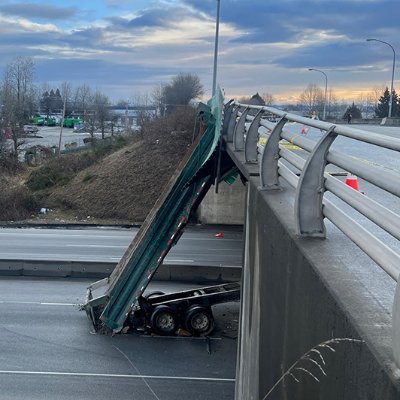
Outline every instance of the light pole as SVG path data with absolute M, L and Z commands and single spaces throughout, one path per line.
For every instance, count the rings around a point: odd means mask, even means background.
M 310 68 L 307 70 L 312 71 L 316 71 L 322 73 L 325 77 L 325 92 L 324 99 L 323 116 L 323 120 L 326 120 L 326 109 L 327 99 L 327 95 L 328 79 L 326 73 L 318 69 Z
M 396 54 L 394 49 L 392 45 L 387 42 L 377 39 L 373 38 L 369 38 L 365 40 L 368 41 L 374 41 L 382 43 L 387 45 L 392 49 L 393 53 L 393 64 L 392 68 L 391 85 L 390 93 L 389 106 L 388 117 L 389 119 L 392 115 L 393 92 L 394 76 L 395 66 L 395 62 Z
M 220 0 L 217 0 L 217 11 L 216 26 L 215 41 L 214 60 L 213 75 L 213 79 L 212 94 L 214 97 L 214 95 L 216 91 L 217 71 L 218 48 L 219 32 L 220 9 Z

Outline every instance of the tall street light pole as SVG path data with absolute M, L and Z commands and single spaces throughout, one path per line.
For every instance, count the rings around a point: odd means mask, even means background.
M 327 95 L 328 79 L 326 73 L 318 69 L 310 68 L 307 70 L 312 71 L 316 71 L 322 73 L 325 77 L 325 92 L 324 99 L 323 116 L 323 120 L 326 120 L 326 109 L 327 99 Z
M 388 117 L 389 119 L 392 115 L 393 92 L 394 76 L 395 66 L 395 62 L 396 54 L 394 49 L 392 45 L 387 42 L 377 39 L 373 38 L 369 38 L 365 40 L 368 41 L 374 41 L 382 43 L 387 45 L 392 49 L 393 53 L 393 63 L 392 67 L 391 86 L 390 93 L 389 106 Z
M 217 67 L 218 51 L 219 31 L 220 10 L 220 0 L 217 0 L 217 10 L 216 27 L 215 42 L 214 59 L 213 76 L 212 95 L 214 95 L 216 91 L 217 73 Z

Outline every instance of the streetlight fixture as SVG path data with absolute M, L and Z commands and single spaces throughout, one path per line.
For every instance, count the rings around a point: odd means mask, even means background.
M 220 0 L 217 0 L 217 12 L 216 23 L 215 44 L 214 57 L 213 78 L 213 79 L 212 93 L 213 97 L 216 91 L 217 71 L 217 66 L 218 50 L 219 30 L 220 10 Z
M 393 47 L 390 43 L 377 39 L 373 38 L 369 38 L 365 40 L 368 41 L 374 41 L 382 43 L 387 45 L 392 49 L 393 53 L 393 64 L 392 68 L 391 85 L 390 93 L 389 106 L 388 117 L 389 119 L 392 115 L 393 92 L 394 77 L 395 65 L 395 61 L 396 55 L 395 51 Z
M 324 99 L 323 116 L 323 120 L 326 120 L 326 109 L 327 99 L 327 95 L 328 79 L 326 73 L 318 69 L 310 68 L 307 70 L 312 71 L 316 71 L 322 73 L 325 77 L 325 94 Z

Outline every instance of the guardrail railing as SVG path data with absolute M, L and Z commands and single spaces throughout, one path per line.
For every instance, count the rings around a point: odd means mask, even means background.
M 225 105 L 222 132 L 228 142 L 232 142 L 235 151 L 244 151 L 245 163 L 258 163 L 260 172 L 260 189 L 265 190 L 274 190 L 281 189 L 283 180 L 295 188 L 294 210 L 298 234 L 307 237 L 326 237 L 325 217 L 334 224 L 395 280 L 399 281 L 400 269 L 400 261 L 399 246 L 390 247 L 335 204 L 336 197 L 389 234 L 396 242 L 400 240 L 400 215 L 371 198 L 349 186 L 326 171 L 327 165 L 331 165 L 363 179 L 378 188 L 395 196 L 397 200 L 400 196 L 400 172 L 374 163 L 370 164 L 330 148 L 338 136 L 343 136 L 359 142 L 367 143 L 396 152 L 400 152 L 400 139 L 354 128 L 346 125 L 337 125 L 293 114 L 271 107 L 242 104 L 231 100 Z M 400 290 L 398 284 L 393 309 L 393 321 L 394 353 L 396 362 L 400 367 Z M 289 122 L 296 122 L 303 125 L 305 130 L 311 127 L 321 130 L 321 136 L 318 141 L 312 140 L 300 133 L 292 133 L 284 127 Z M 291 150 L 285 145 L 285 141 L 301 150 L 300 152 Z M 334 197 L 330 201 L 327 197 L 328 192 Z M 264 138 L 265 143 L 260 144 L 260 139 Z

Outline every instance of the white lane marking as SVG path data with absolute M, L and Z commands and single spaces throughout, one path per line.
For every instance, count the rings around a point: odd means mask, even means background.
M 5 253 L 0 251 L 0 259 L 10 261 L 19 261 L 24 260 L 25 257 L 29 257 L 29 260 L 25 259 L 26 262 L 46 261 L 57 262 L 102 262 L 110 260 L 120 260 L 121 256 L 119 257 L 105 257 L 100 256 L 96 260 L 93 255 L 85 256 L 81 256 L 74 258 L 69 254 L 61 254 L 55 255 L 51 253 L 39 256 L 35 253 L 21 253 L 16 255 L 15 253 Z
M 186 262 L 193 263 L 196 261 L 192 260 L 182 259 L 183 260 L 179 259 L 173 259 L 165 258 L 165 261 L 170 262 L 183 262 L 181 263 Z
M 230 241 L 241 242 L 244 241 L 240 238 L 236 239 L 229 239 L 224 237 L 222 238 L 218 238 L 214 237 L 210 238 L 206 238 L 188 237 L 183 237 L 183 236 L 179 239 L 181 240 L 185 240 L 204 241 L 225 241 L 223 242 Z
M 60 306 L 75 306 L 80 305 L 77 303 L 56 303 L 42 302 L 38 302 L 20 301 L 0 301 L 0 304 L 22 304 L 41 305 Z
M 235 382 L 235 379 L 228 378 L 196 377 L 174 376 L 143 375 L 113 374 L 88 373 L 70 372 L 61 372 L 39 371 L 28 371 L 0 370 L 0 374 L 5 375 L 37 375 L 60 376 L 66 376 L 89 377 L 112 378 L 142 379 L 144 378 L 148 379 L 171 380 L 189 381 L 222 382 Z
M 57 235 L 57 232 L 50 233 L 36 232 L 32 233 L 19 231 L 20 232 L 5 232 L 0 229 L 0 235 L 12 236 L 18 236 L 18 239 L 21 239 L 22 236 L 31 236 L 35 238 L 43 238 L 50 237 L 52 238 L 57 237 L 61 238 L 64 237 L 68 237 L 69 239 L 80 238 L 85 238 L 87 239 L 95 237 L 95 238 L 100 240 L 103 239 L 117 239 L 128 240 L 132 237 L 130 235 L 122 236 L 123 235 L 118 236 L 118 235 L 114 236 L 102 235 L 92 235 L 70 234 L 66 232 Z
M 163 339 L 182 340 L 201 341 L 212 340 L 216 341 L 220 341 L 223 339 L 220 337 L 205 337 L 185 336 L 170 336 L 152 335 L 148 335 L 144 334 L 139 336 L 144 339 L 147 339 L 145 338 L 154 339 L 158 339 L 156 338 Z
M 126 249 L 128 247 L 124 245 L 106 245 L 88 244 L 64 244 L 63 247 L 79 247 L 88 248 L 86 247 L 95 248 L 122 248 Z

